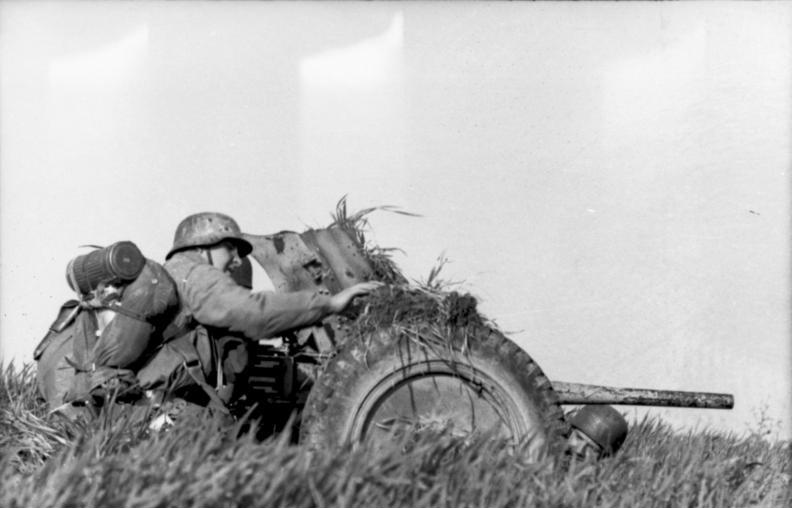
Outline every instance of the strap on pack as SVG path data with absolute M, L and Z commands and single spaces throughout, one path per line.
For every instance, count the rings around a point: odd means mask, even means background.
M 223 401 L 213 387 L 210 386 L 205 379 L 200 362 L 197 359 L 190 362 L 186 361 L 183 364 L 184 368 L 190 376 L 204 391 L 210 399 L 210 405 L 221 412 L 228 415 L 230 412 Z
M 142 314 L 133 311 L 123 306 L 120 300 L 114 300 L 102 308 L 107 309 L 130 318 L 146 323 L 153 326 L 151 320 Z
M 57 317 L 51 325 L 48 331 L 34 350 L 33 357 L 34 361 L 38 361 L 57 335 L 63 332 L 68 326 L 72 324 L 82 309 L 77 300 L 69 300 L 62 305 Z
M 74 368 L 74 376 L 70 387 L 64 398 L 64 402 L 72 402 L 76 403 L 90 401 L 91 375 L 96 368 L 92 361 L 92 352 L 97 340 L 96 332 L 98 328 L 95 313 L 91 312 L 79 312 L 76 318 L 73 336 L 72 350 L 73 358 L 66 357 L 65 361 Z
M 214 387 L 212 387 L 206 379 L 201 360 L 202 355 L 199 349 L 203 352 L 204 361 L 214 364 L 214 360 L 219 356 L 214 349 L 215 344 L 205 327 L 199 327 L 189 333 L 191 340 L 185 341 L 186 336 L 166 342 L 164 346 L 177 354 L 181 361 L 181 365 L 190 377 L 206 394 L 209 398 L 211 407 L 225 414 L 230 414 L 230 412 Z M 220 377 L 217 382 L 222 382 Z

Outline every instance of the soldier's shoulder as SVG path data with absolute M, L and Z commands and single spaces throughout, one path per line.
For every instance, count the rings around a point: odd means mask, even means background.
M 183 281 L 195 267 L 201 265 L 202 259 L 199 253 L 190 251 L 186 251 L 184 252 L 179 252 L 170 257 L 164 264 L 163 267 L 174 280 L 178 282 Z
M 177 283 L 182 286 L 213 286 L 220 282 L 226 282 L 226 279 L 231 280 L 229 275 L 207 263 L 198 252 L 188 251 L 189 252 L 178 253 L 174 255 L 166 262 L 164 266 L 166 270 Z

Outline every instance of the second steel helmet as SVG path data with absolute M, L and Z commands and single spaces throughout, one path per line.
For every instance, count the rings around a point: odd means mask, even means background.
M 628 426 L 623 416 L 613 407 L 605 405 L 586 405 L 573 414 L 569 421 L 572 427 L 577 428 L 601 447 L 604 453 L 613 453 L 617 451 L 627 436 Z
M 224 241 L 229 241 L 235 244 L 240 257 L 246 257 L 252 250 L 252 245 L 244 239 L 238 224 L 233 218 L 224 214 L 215 212 L 203 212 L 188 216 L 178 226 L 175 233 L 173 246 L 166 256 L 166 260 L 177 252 L 190 248 L 212 246 Z

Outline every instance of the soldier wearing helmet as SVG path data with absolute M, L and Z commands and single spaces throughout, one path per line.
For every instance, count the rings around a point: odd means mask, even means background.
M 626 420 L 616 409 L 607 405 L 588 405 L 582 407 L 571 415 L 569 422 L 572 427 L 572 432 L 568 441 L 569 452 L 575 457 L 581 459 L 589 457 L 602 458 L 616 453 L 623 443 L 627 435 L 628 427 Z
M 341 312 L 349 305 L 354 297 L 368 293 L 380 284 L 375 282 L 360 283 L 331 296 L 313 291 L 302 291 L 289 293 L 255 292 L 237 283 L 230 274 L 252 250 L 252 246 L 244 237 L 236 221 L 227 215 L 214 212 L 204 212 L 188 216 L 177 227 L 172 247 L 166 257 L 165 268 L 176 283 L 180 305 L 164 335 L 165 343 L 138 375 L 143 387 L 148 390 L 178 392 L 200 387 L 218 407 L 218 392 L 220 401 L 226 404 L 228 396 L 223 397 L 223 371 L 218 366 L 217 342 L 227 336 L 242 336 L 250 340 L 277 336 L 285 331 L 314 324 L 329 314 Z

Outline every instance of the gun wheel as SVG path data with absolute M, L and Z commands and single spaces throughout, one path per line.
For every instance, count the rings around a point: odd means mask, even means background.
M 473 326 L 466 328 L 452 328 L 442 331 L 427 327 L 416 333 L 385 329 L 363 340 L 350 340 L 328 364 L 311 391 L 303 415 L 301 441 L 316 449 L 366 441 L 380 442 L 401 431 L 444 430 L 462 436 L 482 432 L 516 441 L 529 440 L 528 451 L 536 458 L 548 451 L 554 453 L 560 450 L 569 431 L 552 385 L 529 355 L 500 333 L 487 327 Z

